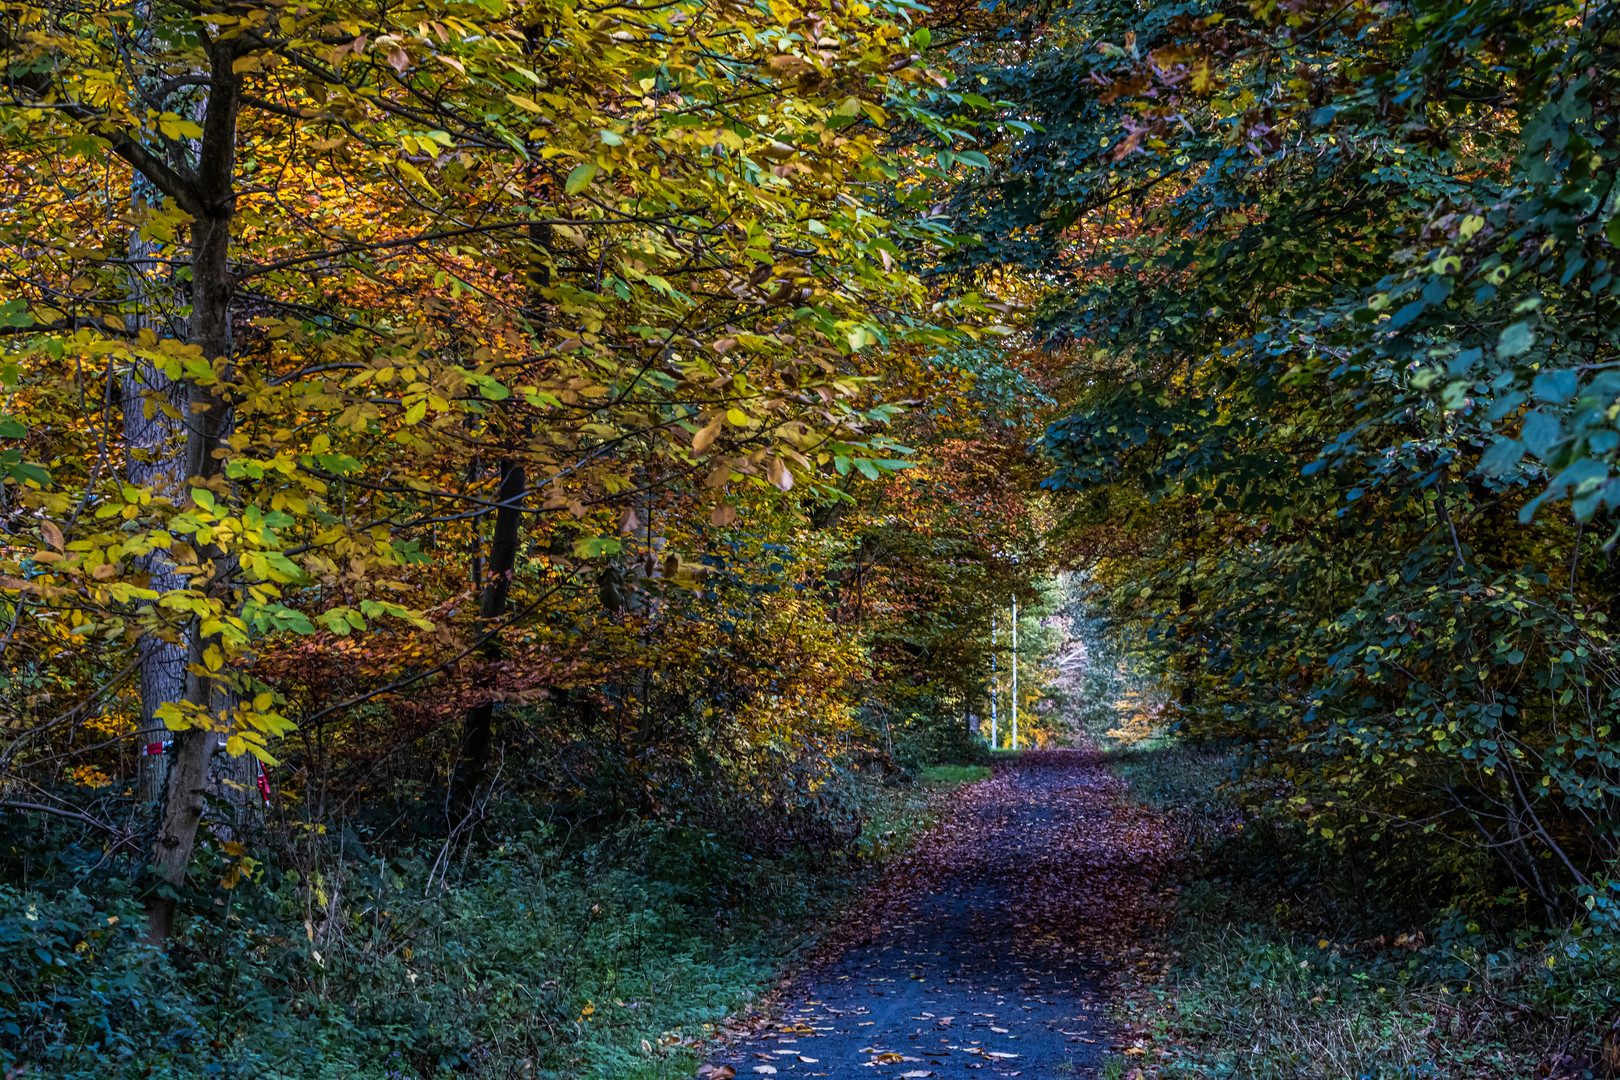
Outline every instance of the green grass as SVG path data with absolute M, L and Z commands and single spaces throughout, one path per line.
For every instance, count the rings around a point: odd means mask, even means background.
M 959 785 L 989 779 L 992 774 L 992 768 L 985 766 L 951 765 L 937 765 L 922 768 L 918 774 L 919 779 L 926 784 L 935 785 Z
M 868 805 L 869 815 L 860 839 L 860 856 L 865 861 L 880 861 L 908 847 L 933 824 L 937 816 L 935 801 L 940 794 L 963 784 L 990 778 L 991 769 L 984 766 L 935 765 L 921 768 L 916 775 L 916 782 L 884 788 Z

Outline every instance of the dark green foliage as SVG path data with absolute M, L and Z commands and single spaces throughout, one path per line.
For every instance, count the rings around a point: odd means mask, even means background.
M 1476 907 L 1512 890 L 1540 923 L 1567 923 L 1582 889 L 1602 888 L 1620 855 L 1620 760 L 1613 743 L 1620 679 L 1606 624 L 1620 594 L 1604 544 L 1616 533 L 1609 478 L 1619 450 L 1616 291 L 1620 12 L 1612 2 L 1571 10 L 1555 4 L 1421 0 L 1417 4 L 1071 5 L 1047 17 L 1041 47 L 981 71 L 1040 132 L 1007 132 L 999 175 L 955 204 L 991 241 L 980 256 L 1042 267 L 1052 285 L 1039 313 L 1052 348 L 1065 350 L 1068 415 L 1047 432 L 1053 485 L 1082 492 L 1067 532 L 1105 557 L 1117 631 L 1166 685 L 1175 723 L 1192 736 L 1235 740 L 1276 803 L 1352 859 L 1420 831 L 1481 852 L 1455 882 Z
M 764 846 L 747 829 L 720 832 L 664 819 L 559 829 L 535 824 L 532 807 L 495 807 L 488 837 L 469 850 L 440 843 L 412 849 L 332 843 L 307 874 L 251 871 L 230 891 L 216 886 L 235 860 L 211 844 L 192 871 L 199 905 L 186 911 L 166 955 L 142 943 L 140 898 L 108 867 L 57 868 L 30 886 L 0 885 L 0 1066 L 77 1080 L 147 1077 L 360 1078 L 392 1076 L 679 1076 L 691 1071 L 685 1045 L 742 1003 L 805 943 L 808 928 L 859 879 L 870 858 L 896 850 L 928 822 L 929 782 L 893 786 L 852 771 L 840 794 L 853 827 L 843 860 L 786 836 Z M 527 831 L 502 833 L 502 824 L 527 821 Z M 978 778 L 941 776 L 945 784 Z

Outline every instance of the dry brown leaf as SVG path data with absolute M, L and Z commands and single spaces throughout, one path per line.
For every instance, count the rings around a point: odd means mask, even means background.
M 694 434 L 692 447 L 694 454 L 702 454 L 714 442 L 724 425 L 724 413 L 717 415 L 704 427 Z

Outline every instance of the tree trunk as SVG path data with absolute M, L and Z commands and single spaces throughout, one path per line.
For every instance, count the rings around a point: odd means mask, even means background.
M 1185 512 L 1183 538 L 1186 546 L 1188 565 L 1178 589 L 1177 604 L 1178 620 L 1176 630 L 1182 652 L 1180 660 L 1180 673 L 1181 683 L 1178 694 L 1178 722 L 1184 723 L 1190 720 L 1197 703 L 1197 684 L 1201 663 L 1197 650 L 1197 636 L 1193 627 L 1193 608 L 1197 602 L 1197 580 L 1199 527 L 1196 504 L 1190 501 Z
M 229 379 L 232 347 L 230 313 L 234 282 L 229 263 L 231 225 L 234 214 L 234 155 L 241 76 L 233 71 L 234 47 L 229 41 L 212 43 L 209 56 L 210 80 L 189 210 L 193 218 L 190 235 L 192 287 L 189 339 L 223 379 Z M 220 735 L 210 727 L 194 727 L 176 732 L 169 760 L 165 803 L 152 861 L 163 886 L 149 895 L 147 938 L 156 945 L 165 942 L 172 928 L 177 894 L 192 856 L 210 782 L 210 765 Z M 209 386 L 187 381 L 187 431 L 181 473 L 190 484 L 206 483 L 222 474 L 222 441 L 228 429 L 231 404 L 218 383 Z M 184 700 L 213 716 L 222 685 L 203 664 L 207 649 L 220 646 L 217 635 L 205 635 L 195 617 L 189 627 Z M 222 569 L 225 552 L 214 546 L 198 552 L 199 558 Z
M 187 387 L 147 361 L 136 359 L 120 378 L 120 398 L 128 483 L 182 504 L 185 478 L 182 465 Z M 166 634 L 143 634 L 136 642 L 140 712 L 137 723 L 137 800 L 143 811 L 154 818 L 166 791 L 168 757 L 163 748 L 170 732 L 154 714 L 161 705 L 179 701 L 184 693 L 186 650 L 183 625 L 173 625 Z M 173 313 L 179 307 L 175 274 L 158 260 L 161 246 L 139 235 L 147 207 L 159 207 L 163 196 L 151 178 L 138 169 L 132 171 L 130 198 L 135 223 L 128 240 L 129 290 L 134 316 L 125 321 L 131 330 L 149 330 L 159 338 L 185 335 L 184 320 Z M 149 577 L 149 587 L 160 594 L 187 587 L 167 551 L 156 549 L 135 559 L 135 565 Z M 163 89 L 159 78 L 148 72 L 139 76 L 142 95 L 175 112 L 183 110 L 191 88 Z M 143 52 L 154 47 L 159 32 L 149 0 L 136 3 L 136 49 Z
M 210 766 L 206 791 L 214 798 L 216 809 L 228 811 L 228 820 L 214 822 L 214 832 L 222 839 L 240 840 L 245 832 L 260 823 L 263 798 L 259 790 L 259 760 L 250 753 L 231 755 L 223 749 L 224 734 L 216 738 L 216 747 Z M 215 684 L 212 711 L 216 717 L 227 717 L 243 702 L 243 694 L 239 687 L 222 681 Z M 240 561 L 234 556 L 224 562 L 224 573 L 234 577 Z M 247 658 L 237 658 L 237 671 L 247 666 Z
M 487 563 L 476 633 L 480 637 L 490 635 L 480 650 L 482 659 L 491 665 L 501 657 L 502 649 L 494 628 L 506 613 L 515 565 L 526 480 L 523 465 L 503 459 L 495 525 Z M 492 745 L 494 703 L 491 699 L 470 707 L 464 722 L 463 735 L 452 791 L 452 828 L 470 812 L 476 793 L 484 778 Z M 493 675 L 486 675 L 479 689 L 493 691 Z
M 522 502 L 526 488 L 526 471 L 521 461 L 501 460 L 496 517 L 481 595 L 476 635 L 490 634 L 507 612 L 523 512 Z M 495 703 L 491 699 L 470 707 L 464 720 L 462 738 L 451 786 L 448 829 L 452 830 L 471 812 L 478 789 L 484 782 L 493 743 L 493 722 Z M 529 299 L 523 314 L 532 334 L 538 335 L 546 328 L 545 290 L 550 284 L 551 225 L 531 222 L 527 230 L 528 247 L 526 278 Z M 486 663 L 497 661 L 502 653 L 500 639 L 492 635 L 479 652 Z M 533 26 L 526 31 L 529 51 L 534 52 L 540 39 L 539 30 Z M 493 675 L 486 675 L 481 690 L 493 690 Z
M 182 412 L 185 400 L 185 385 L 171 380 L 149 362 L 138 362 L 122 375 L 120 394 L 128 482 L 135 487 L 150 487 L 154 493 L 180 501 L 181 491 Z M 137 791 L 139 804 L 149 807 L 161 800 L 166 785 L 166 756 L 160 749 L 169 732 L 154 715 L 159 705 L 180 700 L 184 687 L 185 644 L 148 633 L 138 640 L 140 714 L 137 727 Z M 161 316 L 151 317 L 157 263 L 151 260 L 153 246 L 136 235 L 130 237 L 131 291 L 138 313 L 134 329 L 148 328 L 161 333 Z M 137 564 L 149 577 L 149 587 L 160 594 L 185 587 L 186 583 L 166 551 L 156 549 L 137 559 Z M 138 182 L 133 201 L 139 206 L 147 203 L 151 188 Z

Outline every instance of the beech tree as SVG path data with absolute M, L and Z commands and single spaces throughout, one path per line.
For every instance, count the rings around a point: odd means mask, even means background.
M 71 708 L 29 726 L 25 746 L 139 679 L 145 741 L 159 722 L 173 740 L 153 795 L 151 939 L 165 938 L 204 811 L 215 753 L 274 762 L 276 740 L 292 727 L 283 693 L 251 674 L 258 652 L 289 636 L 397 627 L 419 637 L 410 683 L 482 656 L 490 671 L 471 680 L 462 783 L 476 786 L 499 684 L 497 634 L 544 611 L 545 589 L 512 596 L 523 522 L 562 514 L 574 521 L 568 574 L 604 577 L 646 494 L 691 485 L 724 526 L 742 489 L 780 490 L 904 463 L 882 432 L 896 406 L 872 387 L 874 346 L 951 341 L 981 309 L 974 294 L 938 304 L 901 265 L 906 249 L 954 242 L 936 218 L 886 196 L 887 218 L 861 192 L 898 174 L 881 142 L 896 113 L 949 141 L 958 135 L 905 89 L 944 83 L 919 65 L 904 6 L 742 9 L 697 5 L 411 2 L 383 5 L 18 4 L 0 28 L 7 59 L 1 154 L 7 280 L 6 499 L 18 512 L 3 568 L 20 638 L 75 655 L 102 679 Z M 412 594 L 414 567 L 440 554 L 440 535 L 465 537 L 479 599 L 471 625 L 426 614 L 437 603 Z M 490 549 L 478 523 L 494 518 Z

